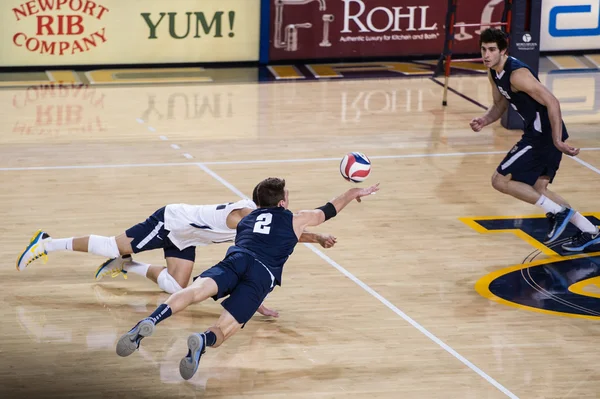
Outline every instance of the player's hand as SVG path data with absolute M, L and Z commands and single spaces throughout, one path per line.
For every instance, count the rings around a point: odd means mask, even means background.
M 484 118 L 480 117 L 478 117 L 471 120 L 470 125 L 471 129 L 475 132 L 480 132 L 485 125 L 485 121 Z
M 375 192 L 379 191 L 379 183 L 376 184 L 367 188 L 363 188 L 359 189 L 356 195 L 356 200 L 357 202 L 361 202 L 361 197 L 368 195 L 374 194 Z
M 318 234 L 317 239 L 318 243 L 324 248 L 329 248 L 333 247 L 336 243 L 337 242 L 337 238 L 332 235 L 328 234 Z
M 267 308 L 264 304 L 262 304 L 260 305 L 257 311 L 259 313 L 262 315 L 277 318 L 279 317 L 279 313 L 275 310 Z
M 570 156 L 575 156 L 579 154 L 580 150 L 581 149 L 572 147 L 565 142 L 563 141 L 559 141 L 561 142 L 555 142 L 555 145 L 557 149 L 558 149 L 563 153 Z

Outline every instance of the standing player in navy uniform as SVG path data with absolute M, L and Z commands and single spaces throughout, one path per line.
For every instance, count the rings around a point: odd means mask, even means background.
M 484 65 L 489 68 L 489 78 L 492 88 L 494 103 L 482 117 L 474 118 L 470 123 L 472 130 L 478 132 L 485 126 L 491 124 L 502 116 L 510 104 L 524 120 L 524 131 L 520 141 L 513 147 L 497 168 L 492 177 L 492 186 L 498 191 L 543 208 L 551 224 L 546 237 L 546 244 L 554 242 L 564 231 L 570 221 L 581 231 L 561 248 L 568 251 L 582 251 L 588 246 L 600 243 L 599 229 L 578 212 L 572 209 L 565 199 L 548 189 L 548 184 L 552 182 L 557 172 L 563 153 L 574 157 L 580 152 L 566 143 L 568 136 L 561 114 L 559 101 L 538 79 L 536 74 L 525 64 L 513 57 L 507 56 L 507 40 L 505 34 L 500 29 L 488 28 L 481 33 L 480 44 Z
M 201 356 L 207 347 L 217 347 L 239 330 L 252 316 L 275 285 L 281 285 L 282 273 L 285 262 L 292 253 L 302 233 L 307 226 L 318 226 L 334 216 L 353 200 L 360 202 L 362 197 L 378 191 L 378 184 L 367 188 L 353 188 L 317 209 L 301 211 L 295 214 L 287 209 L 289 203 L 288 191 L 285 187 L 285 180 L 277 178 L 268 178 L 259 183 L 255 188 L 257 209 L 253 211 L 238 224 L 235 244 L 229 248 L 224 259 L 216 265 L 200 274 L 189 287 L 172 295 L 165 303 L 160 305 L 149 317 L 142 320 L 119 339 L 116 350 L 119 356 L 129 356 L 138 348 L 142 339 L 152 334 L 157 323 L 195 303 L 201 302 L 211 297 L 215 300 L 227 297 L 222 303 L 224 309 L 218 321 L 204 332 L 192 334 L 188 338 L 188 353 L 180 362 L 180 373 L 185 380 L 190 379 L 197 370 Z

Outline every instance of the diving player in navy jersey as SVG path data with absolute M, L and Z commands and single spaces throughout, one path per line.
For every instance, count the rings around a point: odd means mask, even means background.
M 237 232 L 234 245 L 229 248 L 224 259 L 195 278 L 190 286 L 172 295 L 148 317 L 140 321 L 128 332 L 119 339 L 116 350 L 119 356 L 129 356 L 138 348 L 142 339 L 151 335 L 159 322 L 195 303 L 201 302 L 211 297 L 215 300 L 227 297 L 221 304 L 224 309 L 218 321 L 211 327 L 202 333 L 194 333 L 188 337 L 188 352 L 180 363 L 180 373 L 184 379 L 189 380 L 196 372 L 202 355 L 207 347 L 216 348 L 235 333 L 251 318 L 265 298 L 276 285 L 281 285 L 283 267 L 298 242 L 299 238 L 306 227 L 319 225 L 336 215 L 353 200 L 361 201 L 361 197 L 375 193 L 378 189 L 379 184 L 366 188 L 353 188 L 317 209 L 301 211 L 295 214 L 288 210 L 289 200 L 285 180 L 277 178 L 269 178 L 262 181 L 255 187 L 253 195 L 257 208 L 241 220 L 237 227 Z
M 236 234 L 236 228 L 241 219 L 257 208 L 253 200 L 243 199 L 236 202 L 208 205 L 169 204 L 159 209 L 144 221 L 133 226 L 120 235 L 109 237 L 94 235 L 72 238 L 53 238 L 40 229 L 32 238 L 29 244 L 17 260 L 17 269 L 22 270 L 37 259 L 55 251 L 66 251 L 87 252 L 98 255 L 109 257 L 96 271 L 96 281 L 106 275 L 117 276 L 132 273 L 141 275 L 156 283 L 163 291 L 172 294 L 186 287 L 191 277 L 195 261 L 196 247 L 233 242 Z M 163 249 L 167 266 L 151 265 L 133 260 L 131 255 L 156 249 Z M 318 243 L 325 248 L 329 248 L 336 244 L 336 237 L 326 234 L 305 232 L 300 237 L 301 242 Z M 276 311 L 262 305 L 257 311 L 266 316 L 279 317 Z
M 546 87 L 541 84 L 537 76 L 527 65 L 513 57 L 507 55 L 507 38 L 501 29 L 488 28 L 481 33 L 480 44 L 484 65 L 489 68 L 488 77 L 491 83 L 494 103 L 483 116 L 475 118 L 469 123 L 473 131 L 478 132 L 485 126 L 494 122 L 502 116 L 509 105 L 521 116 L 524 122 L 523 134 L 519 142 L 509 151 L 492 176 L 492 186 L 498 191 L 543 208 L 550 223 L 545 243 L 553 243 L 563 232 L 570 221 L 581 231 L 576 236 L 561 246 L 565 250 L 575 252 L 584 250 L 589 246 L 600 243 L 599 229 L 577 211 L 573 210 L 566 200 L 556 193 L 548 189 L 548 184 L 552 183 L 560 164 L 563 153 L 570 156 L 576 156 L 580 150 L 567 144 L 568 134 L 562 118 L 559 101 Z

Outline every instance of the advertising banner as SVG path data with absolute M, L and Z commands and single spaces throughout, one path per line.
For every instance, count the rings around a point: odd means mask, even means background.
M 444 27 L 448 0 L 271 0 L 271 21 L 270 60 L 311 59 L 323 59 L 442 54 L 444 41 Z M 504 5 L 504 0 L 472 0 L 468 2 L 459 2 L 456 23 L 479 23 L 500 22 Z M 463 27 L 456 29 L 454 53 L 478 53 L 479 27 Z
M 102 0 L 3 0 L 1 4 L 0 22 L 3 32 L 0 44 L 0 67 L 15 66 L 141 64 L 163 63 L 258 61 L 259 45 L 260 0 L 154 0 L 136 1 Z
M 600 2 L 597 0 L 543 0 L 542 5 L 541 36 L 541 51 L 581 50 L 600 49 Z

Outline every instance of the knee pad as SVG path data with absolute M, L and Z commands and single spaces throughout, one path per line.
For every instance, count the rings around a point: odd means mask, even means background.
M 180 291 L 182 288 L 176 280 L 169 274 L 166 268 L 162 270 L 157 279 L 158 286 L 164 291 L 170 294 Z
M 88 252 L 91 253 L 111 258 L 116 258 L 120 256 L 120 252 L 114 236 L 112 237 L 106 237 L 102 236 L 90 235 L 88 243 Z

